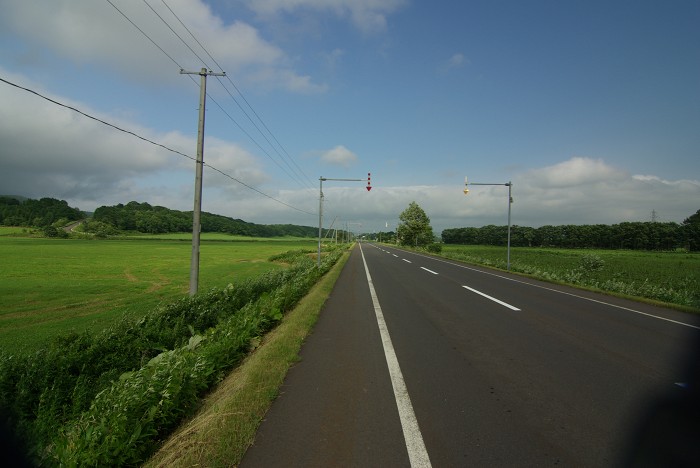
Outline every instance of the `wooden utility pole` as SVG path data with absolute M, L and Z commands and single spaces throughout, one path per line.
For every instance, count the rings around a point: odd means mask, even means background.
M 216 73 L 203 68 L 198 72 L 180 70 L 180 74 L 196 74 L 200 75 L 200 99 L 197 150 L 195 185 L 193 217 L 193 225 L 192 248 L 189 291 L 189 295 L 192 296 L 196 294 L 198 289 L 199 263 L 199 255 L 201 224 L 201 205 L 203 166 L 204 138 L 205 115 L 206 93 L 206 80 L 207 76 L 225 76 L 225 72 Z

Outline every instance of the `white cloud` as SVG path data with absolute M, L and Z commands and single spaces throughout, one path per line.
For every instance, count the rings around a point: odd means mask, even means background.
M 694 206 L 700 198 L 700 182 L 693 180 L 665 181 L 655 176 L 645 176 L 631 175 L 623 170 L 609 165 L 600 159 L 575 157 L 552 166 L 531 170 L 517 177 L 513 187 L 515 202 L 513 209 L 519 223 L 529 225 L 554 224 L 612 224 L 625 221 L 649 221 L 652 209 L 660 213 L 660 220 L 679 222 L 697 210 Z
M 455 69 L 461 68 L 471 63 L 462 53 L 454 53 L 449 59 L 444 61 L 440 64 L 438 68 L 438 72 L 445 74 Z
M 456 68 L 464 65 L 468 63 L 468 61 L 463 54 L 459 53 L 455 53 L 448 61 L 448 67 L 451 68 Z
M 330 12 L 341 18 L 349 18 L 355 27 L 365 33 L 372 33 L 383 32 L 387 26 L 387 16 L 407 4 L 406 0 L 247 0 L 248 8 L 263 16 L 284 13 L 291 13 L 301 9 L 323 12 Z
M 340 145 L 322 153 L 320 159 L 326 164 L 344 167 L 349 167 L 355 163 L 358 159 L 356 155 L 345 147 Z
M 36 198 L 46 196 L 64 199 L 83 210 L 136 200 L 183 210 L 192 209 L 194 161 L 149 144 L 5 84 L 0 84 L 0 142 L 0 192 Z M 700 180 L 666 180 L 654 175 L 633 175 L 600 159 L 574 157 L 549 166 L 534 168 L 513 176 L 512 224 L 536 226 L 547 224 L 611 224 L 627 221 L 648 221 L 654 209 L 658 220 L 680 222 L 697 211 L 700 198 Z M 493 224 L 504 225 L 507 221 L 507 186 L 472 186 L 469 196 L 463 196 L 463 186 L 382 186 L 380 174 L 375 174 L 372 192 L 367 192 L 362 183 L 335 183 L 324 186 L 326 227 L 336 216 L 346 221 L 363 223 L 363 230 L 383 229 L 386 222 L 395 228 L 399 214 L 414 200 L 427 212 L 437 233 L 445 228 Z M 319 193 L 315 190 L 281 190 L 264 188 L 269 178 L 256 158 L 237 144 L 213 137 L 207 137 L 205 162 L 307 213 L 302 213 L 253 191 L 210 169 L 206 170 L 203 208 L 208 211 L 253 222 L 315 225 Z M 0 75 L 9 80 L 24 84 L 53 98 L 192 156 L 196 144 L 193 137 L 176 132 L 159 132 L 92 109 L 88 105 L 45 92 L 39 85 L 0 69 Z M 341 145 L 317 155 L 321 161 L 343 167 L 355 164 L 359 157 L 345 147 Z
M 157 192 L 176 198 L 181 186 L 187 187 L 184 192 L 192 193 L 194 161 L 181 155 L 168 151 L 23 91 L 4 84 L 0 85 L 0 122 L 0 139 L 3 143 L 0 153 L 0 187 L 3 193 L 23 195 L 34 198 L 47 196 L 75 200 L 83 204 L 116 203 L 134 200 L 145 201 Z M 205 163 L 252 185 L 263 183 L 267 178 L 254 157 L 236 144 L 208 136 L 205 151 Z M 161 133 L 91 109 L 88 105 L 42 91 L 40 86 L 0 69 L 1 76 L 35 89 L 50 98 L 68 105 L 194 158 L 195 140 L 178 132 Z M 237 184 L 226 177 L 210 169 L 205 172 L 209 187 L 230 187 Z
M 527 178 L 530 185 L 537 185 L 551 188 L 558 187 L 565 187 L 578 186 L 584 184 L 588 184 L 617 179 L 619 180 L 624 176 L 621 171 L 609 166 L 601 159 L 595 159 L 580 157 L 575 157 L 555 165 L 531 171 Z
M 176 72 L 178 64 L 184 68 L 198 70 L 202 66 L 200 61 L 144 3 L 131 1 L 113 1 L 117 8 L 151 38 L 162 50 L 158 49 L 119 12 L 108 3 L 89 0 L 53 0 L 49 2 L 2 1 L 1 27 L 29 41 L 35 46 L 45 47 L 61 56 L 80 64 L 96 64 L 109 67 L 135 81 L 157 83 L 173 83 L 182 79 Z M 291 91 L 314 92 L 325 91 L 325 86 L 313 83 L 310 77 L 297 74 L 292 67 L 291 61 L 282 49 L 263 38 L 255 27 L 241 21 L 227 24 L 201 0 L 169 0 L 168 5 L 226 72 L 249 85 L 278 86 Z M 211 68 L 217 67 L 205 52 L 200 48 L 169 10 L 160 2 L 149 3 Z
M 697 211 L 700 198 L 700 182 L 695 180 L 664 181 L 654 177 L 642 179 L 632 176 L 597 159 L 585 158 L 573 158 L 552 166 L 534 169 L 514 175 L 512 191 L 514 202 L 511 207 L 512 223 L 518 225 L 539 226 L 547 224 L 613 224 L 628 221 L 647 221 L 651 219 L 651 211 L 655 210 L 659 221 L 680 222 Z M 416 201 L 426 212 L 436 233 L 448 228 L 470 226 L 478 227 L 489 224 L 507 225 L 508 191 L 507 186 L 472 186 L 468 196 L 463 195 L 463 186 L 383 186 L 376 181 L 369 193 L 363 187 L 350 184 L 346 187 L 324 186 L 324 212 L 329 223 L 336 216 L 346 220 L 363 223 L 365 230 L 383 229 L 386 222 L 395 229 L 398 217 L 411 201 Z M 565 184 L 561 177 L 568 177 Z

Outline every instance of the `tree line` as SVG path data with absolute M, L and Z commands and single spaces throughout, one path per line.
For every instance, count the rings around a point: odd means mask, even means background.
M 155 234 L 192 231 L 193 215 L 192 211 L 185 212 L 139 202 L 131 201 L 125 205 L 119 204 L 112 206 L 102 206 L 96 209 L 93 215 L 93 221 L 103 223 L 122 231 L 134 231 Z M 306 237 L 315 237 L 319 234 L 317 228 L 287 224 L 263 225 L 205 212 L 201 212 L 201 232 L 216 232 L 255 237 L 274 237 L 283 236 Z
M 52 198 L 42 198 L 38 200 L 30 199 L 26 199 L 22 201 L 17 198 L 8 196 L 0 196 L 0 225 L 13 226 L 22 226 L 43 228 L 63 220 L 65 225 L 71 221 L 76 221 L 84 218 L 85 216 L 79 209 L 70 207 L 66 201 Z
M 681 248 L 693 251 L 700 251 L 700 210 L 679 224 L 674 222 L 626 222 L 610 225 L 547 225 L 536 228 L 523 226 L 511 226 L 511 245 L 518 247 L 596 248 L 603 249 L 658 250 L 673 250 Z M 508 226 L 487 225 L 479 228 L 469 227 L 445 229 L 442 233 L 442 241 L 447 244 L 478 245 L 506 245 Z
M 154 234 L 181 232 L 192 232 L 193 211 L 183 212 L 149 204 L 132 201 L 125 205 L 103 206 L 97 208 L 90 219 L 86 221 L 84 228 L 88 232 L 110 235 L 116 234 L 120 231 L 135 231 Z M 55 227 L 60 228 L 71 222 L 85 219 L 89 216 L 77 208 L 70 207 L 66 201 L 52 198 L 43 198 L 37 200 L 11 196 L 0 196 L 0 225 L 30 227 L 45 229 Z M 202 211 L 201 218 L 201 232 L 216 232 L 255 237 L 318 237 L 318 228 L 288 224 L 279 224 L 265 225 L 252 223 Z

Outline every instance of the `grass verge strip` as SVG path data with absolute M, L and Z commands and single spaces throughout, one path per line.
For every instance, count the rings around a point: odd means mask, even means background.
M 346 252 L 328 274 L 324 276 L 300 302 L 298 306 L 286 315 L 280 325 L 267 335 L 260 346 L 205 399 L 199 412 L 175 432 L 145 466 L 153 467 L 192 466 L 228 466 L 237 465 L 254 439 L 258 427 L 270 406 L 276 397 L 288 370 L 297 360 L 301 346 L 315 324 L 319 314 L 349 256 Z

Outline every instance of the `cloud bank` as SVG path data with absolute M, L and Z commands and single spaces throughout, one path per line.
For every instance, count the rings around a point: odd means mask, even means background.
M 164 83 L 176 83 L 180 77 L 171 70 L 178 67 L 199 69 L 201 64 L 194 54 L 200 57 L 213 69 L 218 68 L 208 54 L 213 56 L 224 71 L 251 86 L 278 88 L 301 93 L 325 92 L 327 85 L 314 82 L 312 77 L 297 73 L 293 68 L 293 62 L 282 49 L 262 37 L 258 29 L 242 21 L 226 23 L 200 0 L 170 0 L 167 4 L 170 10 L 160 2 L 113 1 L 114 7 L 109 3 L 90 0 L 53 0 L 49 2 L 3 1 L 0 27 L 12 32 L 37 47 L 46 47 L 62 57 L 79 64 L 95 63 L 100 64 L 137 82 Z M 197 44 L 190 35 L 191 31 L 207 51 L 196 46 L 190 51 L 159 17 L 163 18 L 177 34 L 191 44 Z M 149 40 L 138 30 L 147 32 Z M 181 19 L 187 28 L 180 24 Z
M 193 205 L 194 161 L 150 144 L 0 82 L 0 122 L 0 141 L 4 142 L 0 154 L 0 193 L 64 199 L 72 205 L 89 212 L 99 206 L 138 201 L 189 211 Z M 512 223 L 537 227 L 548 224 L 611 224 L 627 221 L 648 221 L 655 210 L 658 221 L 680 222 L 700 209 L 700 182 L 694 179 L 666 180 L 651 174 L 632 174 L 599 158 L 568 157 L 555 164 L 513 174 Z M 468 196 L 464 196 L 460 185 L 382 186 L 382 174 L 373 172 L 373 190 L 368 193 L 360 183 L 333 183 L 324 188 L 325 225 L 336 218 L 362 224 L 365 231 L 395 227 L 400 213 L 414 200 L 425 210 L 437 232 L 446 228 L 492 224 L 505 225 L 507 221 L 507 188 L 503 186 L 472 186 Z M 209 168 L 205 169 L 203 210 L 252 222 L 317 225 L 318 191 L 314 189 L 283 190 L 276 187 L 258 159 L 235 143 L 210 136 L 206 146 L 206 163 L 266 193 L 266 197 Z M 196 146 L 194 139 L 177 132 L 161 132 L 123 120 L 118 116 L 96 112 L 83 103 L 47 93 L 53 98 L 126 128 L 189 155 Z M 322 161 L 341 167 L 348 167 L 357 161 L 357 155 L 340 145 L 321 154 Z M 1 75 L 41 91 L 41 87 L 23 77 L 0 70 Z
M 407 0 L 270 0 L 247 0 L 246 3 L 250 9 L 263 17 L 283 13 L 291 13 L 301 10 L 313 11 L 323 13 L 330 12 L 342 19 L 349 18 L 352 24 L 361 31 L 368 34 L 383 32 L 387 27 L 387 15 L 396 11 L 407 4 Z

